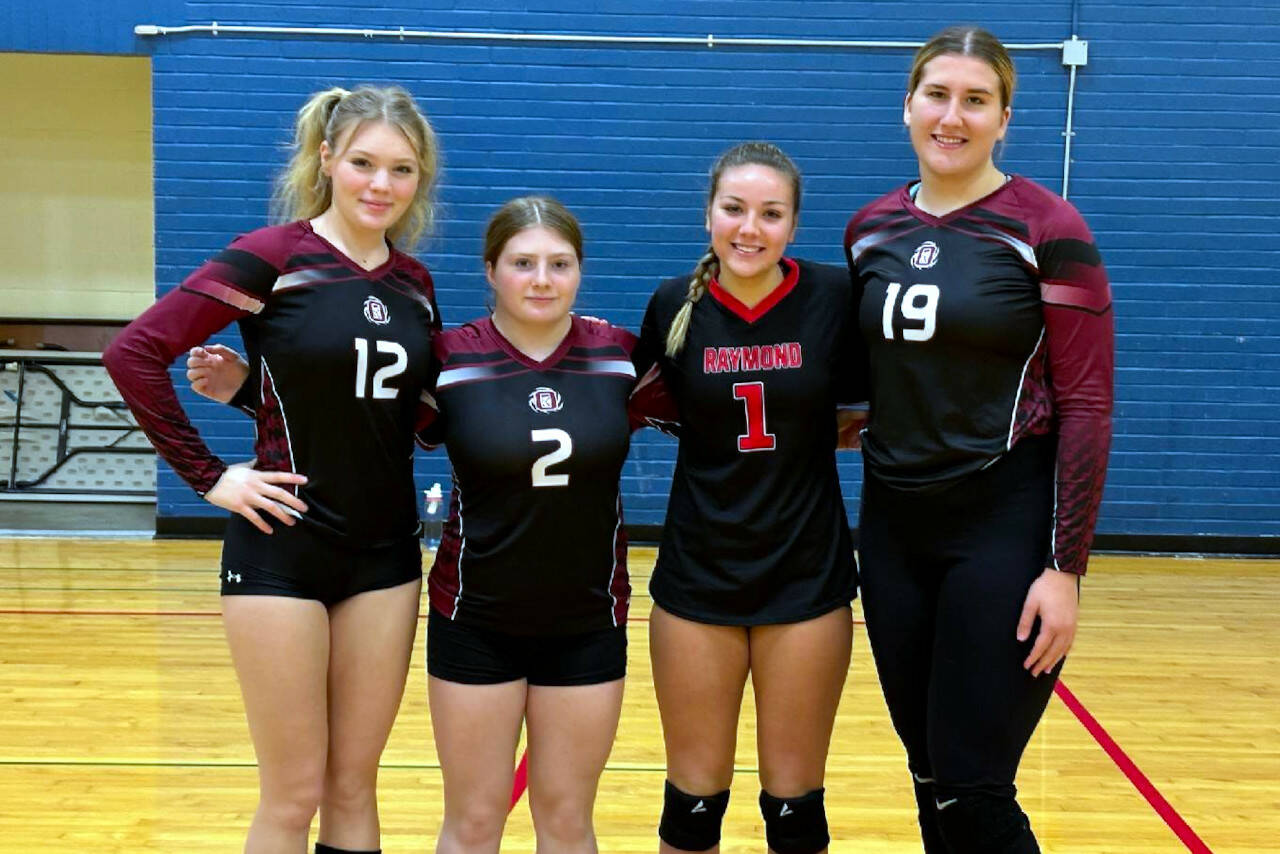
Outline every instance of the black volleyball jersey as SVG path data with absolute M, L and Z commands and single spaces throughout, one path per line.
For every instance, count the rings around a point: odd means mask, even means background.
M 851 541 L 836 469 L 836 404 L 855 400 L 850 282 L 846 270 L 783 258 L 784 281 L 760 303 L 750 309 L 714 282 L 694 306 L 684 347 L 674 359 L 665 356 L 665 337 L 687 291 L 688 275 L 663 281 L 650 300 L 640 333 L 644 351 L 663 354 L 657 364 L 677 412 L 679 445 L 661 546 L 649 589 L 655 602 L 674 614 L 703 622 L 742 625 L 794 622 L 819 615 L 852 600 L 856 586 Z
M 238 321 L 255 381 L 256 467 L 263 470 L 300 472 L 309 479 L 296 493 L 309 505 L 303 521 L 357 546 L 378 545 L 413 535 L 419 526 L 411 461 L 424 388 L 430 369 L 430 336 L 440 325 L 430 275 L 420 263 L 392 247 L 388 261 L 373 270 L 363 270 L 301 221 L 257 230 L 239 237 L 126 328 L 103 356 L 115 382 L 161 456 L 202 495 L 215 484 L 226 467 L 202 442 L 178 404 L 167 370 L 173 360 L 233 321 Z
M 431 606 L 442 615 L 480 628 L 524 635 L 572 634 L 624 625 L 630 594 L 619 482 L 630 441 L 628 398 L 637 376 L 632 357 L 636 336 L 610 325 L 573 316 L 569 333 L 554 353 L 537 363 L 509 343 L 487 318 L 441 333 L 433 348 L 440 371 L 433 391 L 439 419 L 423 434 L 428 443 L 444 443 L 454 470 L 450 509 L 428 584 Z
M 1053 560 L 1057 569 L 1083 574 L 1101 496 L 1110 437 L 1113 378 L 1113 320 L 1107 275 L 1087 225 L 1069 202 L 1027 179 L 1015 176 L 995 192 L 941 218 L 917 209 L 908 184 L 858 211 L 846 229 L 845 246 L 860 301 L 859 316 L 870 359 L 870 417 L 862 439 L 862 451 L 873 474 L 887 485 L 906 490 L 941 489 L 994 462 L 1023 436 L 1056 433 L 1058 440 Z

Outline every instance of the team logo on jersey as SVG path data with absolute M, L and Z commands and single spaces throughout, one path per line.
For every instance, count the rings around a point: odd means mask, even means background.
M 560 411 L 563 407 L 563 399 L 557 391 L 548 387 L 536 387 L 529 396 L 528 402 L 531 409 L 536 412 L 544 414 Z
M 366 320 L 375 325 L 384 325 L 388 324 L 390 319 L 388 307 L 376 296 L 369 295 L 363 303 L 363 313 Z
M 910 260 L 910 265 L 917 270 L 924 270 L 933 267 L 938 261 L 940 250 L 937 244 L 932 241 L 925 241 L 916 248 Z

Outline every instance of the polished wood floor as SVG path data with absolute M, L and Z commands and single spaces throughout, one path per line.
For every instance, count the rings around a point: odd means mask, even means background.
M 218 617 L 217 543 L 128 540 L 0 539 L 0 852 L 238 852 L 255 796 L 254 762 Z M 1165 813 L 1181 820 L 1215 854 L 1280 852 L 1280 562 L 1100 556 L 1085 586 L 1082 629 L 1063 681 L 1167 804 Z M 1140 854 L 1189 850 L 1063 701 L 1055 697 L 1024 758 L 1020 794 L 1046 851 L 1055 854 Z M 889 726 L 861 626 L 829 764 L 828 799 L 835 852 L 919 852 L 902 753 Z M 596 821 L 603 852 L 653 852 L 664 764 L 647 658 L 645 587 L 654 552 L 635 548 L 631 671 L 620 735 L 601 785 Z M 380 788 L 386 852 L 429 851 L 440 816 L 440 782 L 427 713 L 420 639 L 404 706 L 385 756 Z M 748 706 L 723 848 L 726 853 L 763 851 Z M 528 811 L 522 803 L 513 811 L 503 851 L 532 851 Z

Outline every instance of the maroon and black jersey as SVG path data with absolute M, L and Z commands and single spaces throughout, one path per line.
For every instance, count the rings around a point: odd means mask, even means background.
M 658 358 L 662 380 L 677 409 L 679 447 L 660 551 L 649 589 L 655 602 L 675 615 L 707 623 L 750 625 L 801 621 L 847 604 L 857 592 L 851 541 L 836 469 L 836 404 L 853 400 L 855 373 L 848 360 L 857 350 L 852 334 L 852 292 L 846 270 L 784 258 L 782 283 L 758 305 L 748 308 L 714 282 L 693 309 L 685 345 L 676 358 Z M 687 291 L 688 275 L 663 281 L 650 300 L 640 334 L 645 352 L 664 353 L 666 335 Z
M 874 476 L 889 486 L 907 490 L 941 489 L 991 464 L 1025 435 L 1056 434 L 1058 442 L 1053 562 L 1058 569 L 1083 575 L 1104 481 L 1111 430 L 1114 348 L 1110 290 L 1105 270 L 1087 225 L 1069 202 L 1028 180 L 1015 176 L 995 192 L 941 218 L 916 208 L 911 185 L 895 190 L 862 209 L 851 219 L 843 242 L 859 296 L 859 318 L 870 359 L 870 419 L 863 434 L 862 451 Z
M 309 479 L 297 492 L 310 508 L 303 520 L 356 546 L 378 545 L 413 535 L 418 525 L 411 460 L 422 395 L 430 370 L 430 336 L 440 325 L 430 275 L 420 263 L 394 248 L 384 265 L 365 271 L 301 222 L 260 229 L 238 238 L 127 327 L 104 353 L 104 363 L 159 454 L 201 495 L 213 487 L 226 467 L 203 443 L 178 404 L 167 370 L 172 361 L 234 321 L 238 321 L 256 383 L 256 467 L 263 470 L 300 472 Z
M 630 596 L 619 482 L 631 439 L 627 400 L 637 377 L 632 358 L 636 337 L 623 329 L 574 316 L 570 330 L 557 350 L 540 363 L 530 359 L 508 342 L 487 318 L 441 333 L 433 348 L 439 371 L 433 394 L 439 415 L 423 439 L 446 446 L 454 472 L 450 512 L 428 583 L 431 606 L 443 616 L 480 628 L 514 634 L 545 635 L 587 632 L 624 624 Z

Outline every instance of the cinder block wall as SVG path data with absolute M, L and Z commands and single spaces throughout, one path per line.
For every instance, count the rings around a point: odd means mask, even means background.
M 52 24 L 49 13 L 10 3 L 0 13 L 0 49 L 151 54 L 153 62 L 157 281 L 161 293 L 238 233 L 263 223 L 270 178 L 281 163 L 293 112 L 310 91 L 333 84 L 399 82 L 415 94 L 438 128 L 446 151 L 441 228 L 421 254 L 435 275 L 448 323 L 482 314 L 485 287 L 478 258 L 484 219 L 505 198 L 531 192 L 554 193 L 578 213 L 586 229 L 588 258 L 580 309 L 635 328 L 655 282 L 688 269 L 703 248 L 704 172 L 719 151 L 742 138 L 766 138 L 782 144 L 807 174 L 806 198 L 794 254 L 839 264 L 841 228 L 853 209 L 913 175 L 914 163 L 900 120 L 909 49 L 535 45 L 486 40 L 432 41 L 337 37 L 206 35 L 135 38 L 134 23 L 204 23 L 600 34 L 921 40 L 960 14 L 1014 43 L 1059 42 L 1072 34 L 1073 3 L 949 3 L 698 0 L 631 2 L 455 0 L 366 9 L 354 2 L 170 2 L 79 3 L 82 24 Z M 1280 262 L 1280 178 L 1280 5 L 1165 0 L 1144 4 L 1077 2 L 1078 35 L 1090 43 L 1090 59 L 1077 81 L 1070 196 L 1091 223 L 1113 279 L 1119 336 L 1116 438 L 1099 532 L 1112 535 L 1266 537 L 1280 535 L 1280 302 L 1273 290 Z M 1003 166 L 1061 191 L 1068 76 L 1057 51 L 1017 51 L 1020 86 Z M 675 446 L 659 436 L 639 434 L 623 476 L 628 523 L 661 523 Z M 234 458 L 249 453 L 249 425 L 223 408 L 191 401 L 191 411 L 216 450 Z M 212 511 L 162 467 L 158 510 L 165 517 L 199 516 Z M 854 454 L 840 463 L 849 510 L 855 519 L 860 463 Z M 448 483 L 447 461 L 442 453 L 419 458 L 420 481 Z

